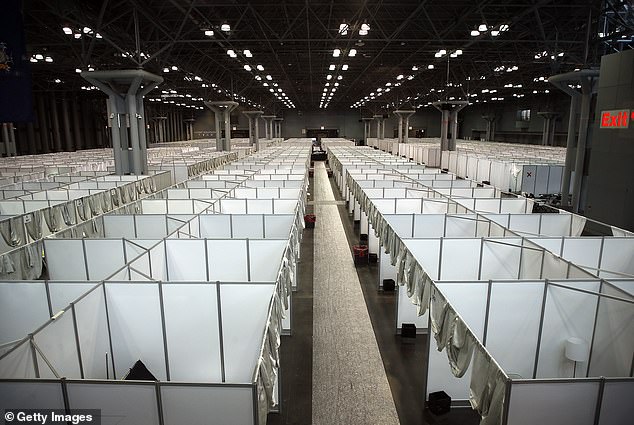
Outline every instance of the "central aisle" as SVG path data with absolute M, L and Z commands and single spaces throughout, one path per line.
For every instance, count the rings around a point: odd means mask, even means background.
M 344 230 L 326 170 L 324 162 L 315 162 L 314 186 L 313 191 L 317 222 L 314 235 L 313 352 L 313 396 L 312 425 L 334 425 L 338 424 L 355 425 L 390 425 L 399 423 L 398 417 L 385 371 Z

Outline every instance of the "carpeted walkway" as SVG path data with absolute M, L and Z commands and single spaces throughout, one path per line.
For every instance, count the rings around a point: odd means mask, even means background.
M 314 236 L 313 348 L 313 384 L 312 425 L 390 425 L 399 423 L 396 410 L 372 326 L 337 207 L 335 201 L 327 175 L 324 163 L 316 161 L 313 190 L 317 220 Z

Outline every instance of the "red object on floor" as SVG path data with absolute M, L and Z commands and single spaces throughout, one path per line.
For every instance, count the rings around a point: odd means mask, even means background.
M 369 254 L 368 246 L 360 245 L 356 245 L 352 247 L 354 263 L 357 265 L 368 264 L 368 252 Z
M 308 228 L 313 228 L 315 227 L 316 217 L 314 214 L 306 214 L 304 217 L 305 223 L 305 227 Z

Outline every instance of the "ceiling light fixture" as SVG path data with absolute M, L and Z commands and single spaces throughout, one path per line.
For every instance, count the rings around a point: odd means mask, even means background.
M 348 65 L 347 64 L 343 64 L 342 66 L 342 70 L 345 71 L 349 70 L 348 69 Z
M 337 48 L 333 50 L 333 57 L 339 57 L 341 53 L 341 50 Z
M 349 57 L 353 57 L 355 56 L 357 52 L 356 49 L 352 48 L 354 49 L 350 49 L 348 55 Z
M 225 32 L 229 32 L 231 29 L 231 28 L 229 24 L 225 22 L 221 26 L 221 30 Z
M 64 33 L 68 35 L 72 35 L 73 33 L 72 29 L 70 27 L 66 26 L 62 28 Z
M 482 32 L 486 32 L 488 28 L 486 24 L 480 24 L 478 28 L 478 31 Z
M 349 25 L 345 23 L 341 23 L 339 27 L 339 34 L 344 36 L 347 35 L 349 27 Z
M 476 29 L 472 30 L 471 30 L 470 34 L 472 37 L 476 37 L 480 35 L 480 32 Z
M 214 35 L 214 31 L 212 30 L 204 30 L 204 35 L 210 37 Z
M 253 56 L 251 52 L 249 51 L 251 50 L 245 49 L 243 52 L 243 53 L 246 57 L 251 58 Z

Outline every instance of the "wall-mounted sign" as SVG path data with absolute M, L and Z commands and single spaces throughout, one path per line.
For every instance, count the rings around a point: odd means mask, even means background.
M 614 110 L 602 111 L 601 114 L 600 128 L 621 129 L 625 129 L 629 128 L 629 124 L 632 119 L 634 119 L 634 111 L 630 111 L 629 109 L 625 109 L 621 110 Z

